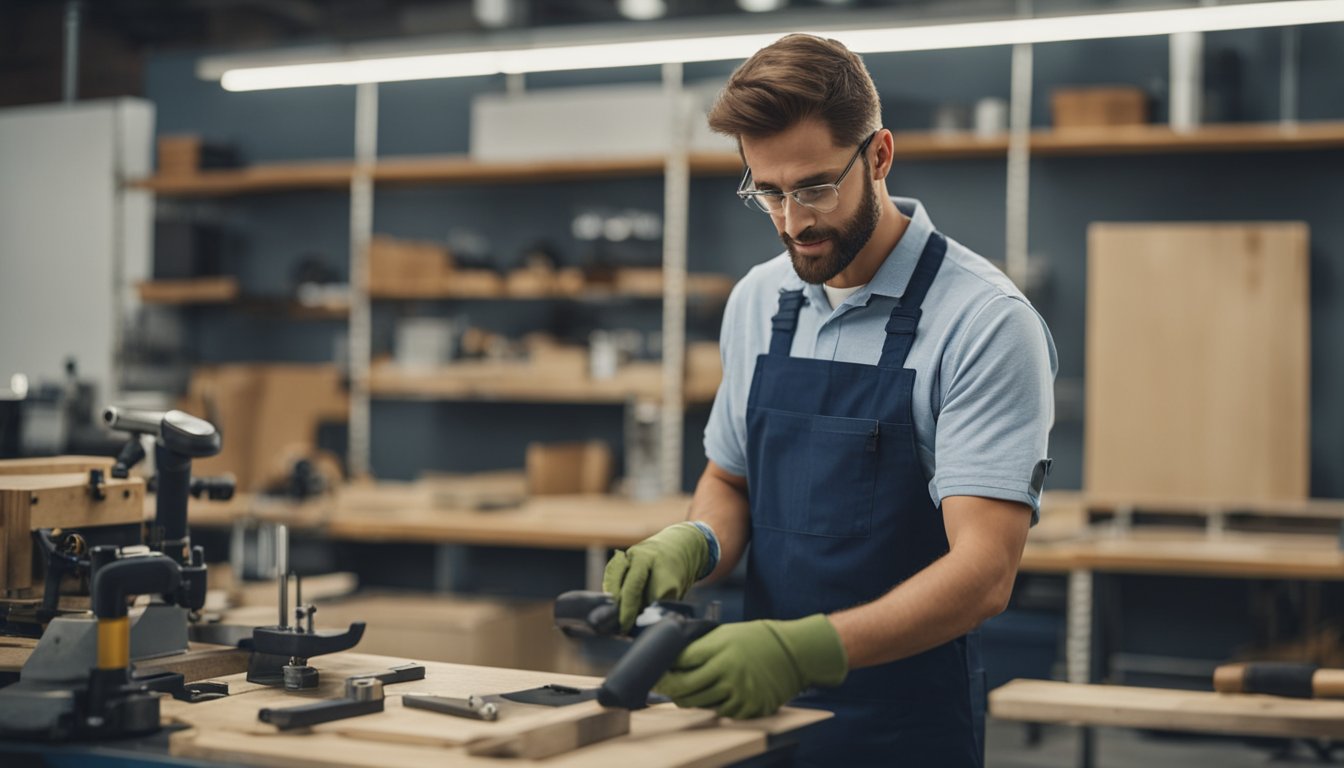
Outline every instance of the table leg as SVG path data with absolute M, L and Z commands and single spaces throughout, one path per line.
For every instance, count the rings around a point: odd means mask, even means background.
M 1069 683 L 1092 683 L 1093 617 L 1093 573 L 1089 570 L 1077 569 L 1070 572 L 1068 580 L 1068 602 L 1066 626 L 1066 666 Z M 1088 727 L 1081 727 L 1079 734 L 1080 738 L 1077 765 L 1081 768 L 1092 768 L 1094 760 L 1093 730 Z
M 592 591 L 601 591 L 603 576 L 608 556 L 606 547 L 599 545 L 591 545 L 586 548 L 586 565 L 585 588 Z

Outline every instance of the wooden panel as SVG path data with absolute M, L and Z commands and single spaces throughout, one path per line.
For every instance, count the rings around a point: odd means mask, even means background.
M 221 276 L 184 279 L 142 281 L 137 283 L 137 289 L 142 302 L 150 304 L 165 304 L 174 305 L 228 303 L 238 299 L 240 292 L 240 285 L 238 279 L 232 276 Z
M 1338 738 L 1344 721 L 1344 701 L 1300 699 L 1259 695 L 1226 694 L 1104 685 L 1087 685 L 1035 680 L 1015 680 L 989 694 L 990 715 L 999 719 L 1259 736 Z
M 1157 496 L 1178 500 L 1302 500 L 1309 492 L 1309 341 L 1308 228 L 1303 222 L 1227 224 L 1093 224 L 1089 231 L 1086 393 L 1085 486 L 1088 493 L 1110 496 Z
M 215 679 L 237 674 L 246 671 L 249 654 L 235 647 L 200 643 L 190 643 L 187 653 L 178 654 L 135 662 L 135 670 L 140 674 L 171 672 L 183 674 L 185 681 L 190 682 Z M 0 637 L 0 672 L 18 672 L 29 657 L 38 640 L 29 638 Z
M 1170 575 L 1241 578 L 1344 580 L 1344 552 L 1339 549 L 1337 536 L 1316 534 L 1283 534 L 1227 532 L 1215 539 L 1196 533 L 1183 534 L 1169 531 L 1134 531 L 1123 537 L 1102 536 L 1071 541 L 1028 541 L 1020 566 L 1024 572 L 1064 573 L 1078 568 L 1117 573 L 1146 573 Z

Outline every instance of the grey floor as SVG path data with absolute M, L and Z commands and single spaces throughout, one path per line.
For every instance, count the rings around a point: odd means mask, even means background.
M 1228 739 L 1165 735 L 1122 729 L 1094 729 L 1095 760 L 1093 768 L 1161 768 L 1167 766 L 1187 768 L 1275 768 L 1286 766 L 1344 765 L 1344 748 L 1335 750 L 1333 763 L 1321 762 L 1304 743 L 1293 744 L 1291 754 L 1278 756 L 1272 743 L 1256 744 Z M 1043 726 L 1039 743 L 1029 745 L 1024 724 L 991 720 L 987 727 L 987 768 L 1078 768 L 1079 737 L 1077 729 L 1065 726 Z

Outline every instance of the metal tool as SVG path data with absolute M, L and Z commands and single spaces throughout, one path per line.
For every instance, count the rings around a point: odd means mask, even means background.
M 693 606 L 669 600 L 651 603 L 638 617 L 630 634 L 633 644 L 612 669 L 598 690 L 598 700 L 603 706 L 639 709 L 646 706 L 649 694 L 657 680 L 670 668 L 685 647 L 718 626 L 717 618 L 695 618 Z M 621 636 L 615 599 L 609 593 L 577 590 L 564 593 L 557 598 L 555 606 L 555 624 L 569 637 L 606 637 Z
M 383 687 L 387 685 L 421 679 L 425 676 L 425 666 L 417 664 L 407 664 L 381 673 L 351 676 L 345 680 L 345 697 L 334 700 L 327 700 L 286 708 L 263 708 L 258 713 L 258 719 L 275 726 L 283 731 L 384 711 L 385 705 Z
M 494 703 L 484 701 L 480 696 L 472 695 L 464 699 L 442 696 L 415 694 L 405 694 L 402 698 L 403 705 L 408 708 L 419 709 L 461 717 L 485 721 L 495 721 L 498 717 L 498 707 Z

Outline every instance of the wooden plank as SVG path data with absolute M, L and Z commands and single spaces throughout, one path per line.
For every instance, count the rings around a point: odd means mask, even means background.
M 1339 549 L 1337 536 L 1313 534 L 1240 534 L 1229 532 L 1214 540 L 1196 532 L 1185 534 L 1167 531 L 1132 531 L 1125 536 L 1042 542 L 1028 540 L 1019 569 L 1027 572 L 1060 573 L 1076 569 L 1086 569 L 1116 573 L 1141 573 L 1209 577 L 1333 580 L 1344 580 L 1344 552 Z
M 493 757 L 520 758 L 531 760 L 547 758 L 606 740 L 629 732 L 630 710 L 609 709 L 593 701 L 560 708 L 537 718 L 536 724 L 506 735 L 488 737 L 471 741 L 466 746 L 468 754 Z
M 1225 499 L 1301 501 L 1307 497 L 1309 476 L 1309 352 L 1308 231 L 1304 222 L 1226 224 L 1093 224 L 1089 230 L 1084 488 L 1088 493 L 1115 497 L 1152 495 L 1195 502 Z
M 1303 699 L 1245 694 L 1227 694 L 1105 685 L 1088 685 L 1036 680 L 1014 680 L 989 694 L 990 716 L 1010 720 L 1255 736 L 1314 738 L 1339 738 L 1344 724 L 1344 701 Z
M 187 682 L 217 679 L 246 671 L 248 654 L 235 647 L 191 642 L 186 653 L 135 662 L 135 670 L 141 674 L 164 672 L 182 673 Z M 17 672 L 23 667 L 37 643 L 37 639 L 25 638 L 0 637 L 0 672 Z
M 21 475 L 68 474 L 79 473 L 87 475 L 88 471 L 92 469 L 110 470 L 115 461 L 112 457 L 68 455 L 64 456 L 0 460 L 0 476 Z
M 173 280 L 155 280 L 137 282 L 137 288 L 140 299 L 143 303 L 176 305 L 228 303 L 238 300 L 240 288 L 238 279 L 232 276 L 220 276 Z

